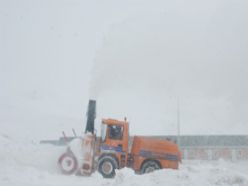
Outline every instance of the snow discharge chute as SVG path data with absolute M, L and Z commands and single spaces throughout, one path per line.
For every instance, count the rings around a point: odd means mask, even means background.
M 96 115 L 96 101 L 94 100 L 89 100 L 87 115 L 87 121 L 86 126 L 85 133 L 89 132 L 93 134 L 94 134 L 94 122 Z

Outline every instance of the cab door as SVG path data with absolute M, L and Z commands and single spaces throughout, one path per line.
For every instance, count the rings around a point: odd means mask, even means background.
M 106 135 L 104 140 L 101 146 L 101 153 L 107 153 L 114 154 L 117 159 L 118 159 L 119 165 L 120 168 L 126 166 L 128 150 L 128 138 L 126 138 L 125 131 L 126 129 L 124 125 L 118 124 L 113 124 L 109 125 L 106 125 Z

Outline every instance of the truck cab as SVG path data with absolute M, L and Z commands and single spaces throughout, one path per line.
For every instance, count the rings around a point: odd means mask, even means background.
M 181 160 L 181 157 L 178 145 L 168 140 L 152 138 L 140 136 L 134 136 L 131 148 L 130 154 L 128 145 L 129 139 L 129 131 L 128 127 L 129 125 L 125 118 L 124 122 L 112 119 L 103 119 L 102 122 L 101 140 L 100 143 L 98 163 L 98 171 L 105 177 L 114 177 L 115 173 L 115 169 L 119 169 L 128 166 L 132 168 L 135 172 L 140 173 L 146 173 L 151 172 L 157 169 L 166 168 L 178 169 L 178 165 Z
M 115 174 L 114 169 L 124 168 L 127 164 L 128 158 L 128 146 L 129 136 L 128 132 L 129 130 L 128 123 L 126 120 L 122 121 L 120 121 L 112 119 L 103 119 L 102 122 L 101 135 L 99 152 L 98 171 L 105 177 L 113 177 Z

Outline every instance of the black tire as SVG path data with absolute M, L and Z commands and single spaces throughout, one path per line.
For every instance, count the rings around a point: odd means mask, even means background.
M 98 163 L 98 170 L 101 175 L 105 178 L 111 178 L 115 177 L 115 169 L 119 168 L 118 167 L 118 164 L 116 159 L 113 157 L 108 155 L 104 155 L 106 156 L 101 157 Z
M 147 160 L 149 161 L 144 162 L 141 168 L 141 173 L 143 174 L 152 172 L 156 170 L 161 169 L 161 168 L 160 164 L 156 161 L 152 160 Z
M 74 173 L 78 168 L 78 163 L 76 158 L 72 152 L 69 151 L 61 155 L 58 161 L 58 164 L 59 168 L 63 174 L 70 175 Z

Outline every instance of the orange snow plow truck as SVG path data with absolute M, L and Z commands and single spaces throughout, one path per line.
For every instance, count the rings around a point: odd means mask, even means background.
M 115 176 L 115 169 L 120 169 L 126 167 L 132 168 L 135 172 L 140 174 L 152 172 L 152 171 L 165 168 L 178 169 L 181 159 L 181 155 L 177 144 L 173 143 L 172 141 L 159 139 L 148 137 L 134 136 L 132 142 L 129 138 L 129 124 L 125 118 L 124 121 L 120 121 L 112 119 L 103 119 L 101 127 L 101 137 L 96 136 L 94 127 L 96 100 L 90 100 L 88 106 L 86 130 L 83 138 L 81 138 L 82 152 L 81 157 L 76 157 L 69 145 L 67 151 L 59 157 L 58 164 L 61 171 L 65 174 L 71 174 L 76 173 L 80 175 L 89 175 L 97 170 L 106 178 L 111 178 Z M 130 142 L 133 144 L 129 146 Z

